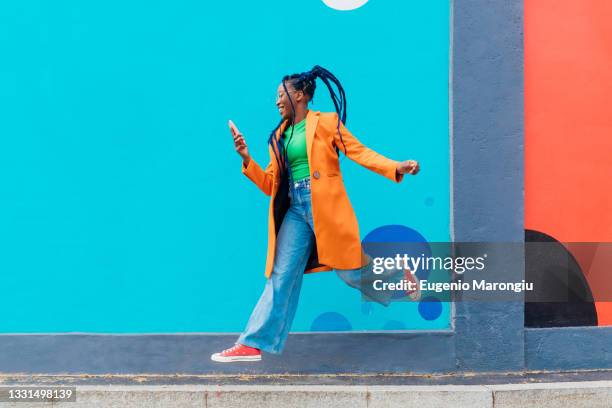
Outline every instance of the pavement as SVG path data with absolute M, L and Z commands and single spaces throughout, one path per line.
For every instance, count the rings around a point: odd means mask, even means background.
M 0 388 L 13 387 L 76 387 L 76 401 L 20 402 L 0 402 L 0 407 L 50 407 L 54 406 L 79 407 L 238 407 L 242 408 L 275 407 L 362 407 L 366 408 L 383 407 L 494 407 L 581 408 L 612 407 L 612 369 L 564 372 L 474 373 L 460 373 L 421 375 L 396 373 L 392 374 L 263 375 L 159 375 L 149 374 L 127 375 L 34 375 L 0 374 Z

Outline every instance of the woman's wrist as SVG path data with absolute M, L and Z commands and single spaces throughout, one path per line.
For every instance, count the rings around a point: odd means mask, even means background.
M 400 172 L 398 168 L 396 168 L 395 174 L 395 178 L 396 182 L 401 182 L 404 176 L 404 174 Z

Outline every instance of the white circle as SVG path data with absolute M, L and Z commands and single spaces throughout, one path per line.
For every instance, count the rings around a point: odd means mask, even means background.
M 366 4 L 370 0 L 321 0 L 329 7 L 338 10 L 347 11 L 356 9 Z

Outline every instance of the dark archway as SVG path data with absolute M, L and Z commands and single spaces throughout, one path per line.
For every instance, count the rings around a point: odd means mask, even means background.
M 537 327 L 597 326 L 597 314 L 591 291 L 580 266 L 574 257 L 563 244 L 545 233 L 533 230 L 525 230 L 525 280 L 534 283 L 534 290 L 526 296 L 525 309 L 525 327 Z M 566 299 L 566 301 L 556 301 Z

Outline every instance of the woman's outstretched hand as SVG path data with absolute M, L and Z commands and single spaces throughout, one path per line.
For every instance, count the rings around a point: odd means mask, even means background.
M 236 152 L 242 157 L 244 165 L 247 166 L 250 161 L 250 157 L 247 145 L 244 138 L 242 134 L 235 125 L 232 120 L 229 120 L 228 124 L 232 135 Z
M 418 161 L 414 160 L 407 160 L 402 162 L 401 162 L 397 165 L 396 172 L 399 174 L 410 174 L 415 175 L 419 172 L 420 168 Z

